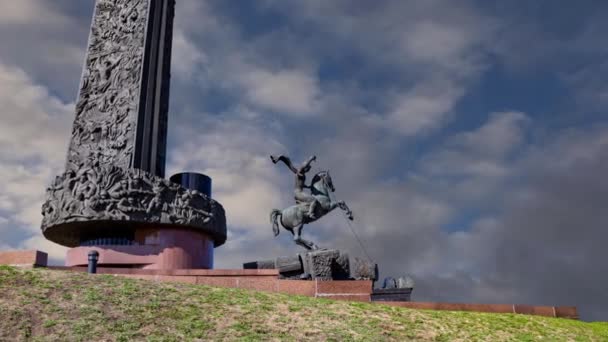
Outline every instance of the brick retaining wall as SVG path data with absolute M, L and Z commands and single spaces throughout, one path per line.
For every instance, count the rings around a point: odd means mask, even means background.
M 116 268 L 98 268 L 98 273 L 105 274 L 158 281 L 173 281 L 212 286 L 238 288 L 262 291 L 282 293 L 337 300 L 371 302 L 371 295 L 373 290 L 371 281 L 362 281 L 348 280 L 344 281 L 298 280 L 286 280 L 278 279 L 278 270 L 268 269 L 220 270 L 151 270 Z M 577 307 L 569 306 L 538 306 L 511 304 L 476 304 L 454 303 L 414 302 L 401 302 L 379 301 L 373 303 L 378 304 L 404 307 L 416 309 L 462 311 L 486 312 L 491 313 L 514 313 L 574 319 L 578 319 Z M 82 267 L 51 267 L 49 269 L 81 271 L 87 271 Z
M 478 304 L 456 303 L 415 302 L 392 302 L 385 301 L 374 303 L 396 306 L 418 309 L 437 310 L 462 311 L 484 312 L 491 313 L 510 313 L 534 315 L 574 319 L 579 319 L 576 307 L 572 306 L 561 306 L 557 307 L 551 306 L 538 306 L 511 304 Z
M 8 251 L 0 251 L 0 265 L 8 265 L 20 267 L 42 267 L 47 266 L 47 262 L 48 258 L 47 253 L 35 250 L 10 250 Z
M 171 281 L 212 286 L 238 288 L 271 292 L 276 292 L 322 298 L 348 300 L 355 300 L 369 302 L 372 289 L 372 282 L 367 280 L 355 281 L 324 281 L 284 280 L 278 278 L 278 270 L 272 269 L 213 269 L 209 270 L 203 269 L 175 270 L 150 270 L 126 268 L 114 268 L 98 267 L 97 273 L 140 279 L 144 279 L 156 281 Z M 87 272 L 86 268 L 78 267 L 48 266 L 49 269 L 57 270 Z

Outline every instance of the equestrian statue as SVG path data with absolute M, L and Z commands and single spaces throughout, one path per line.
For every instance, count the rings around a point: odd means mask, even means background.
M 348 219 L 353 220 L 352 212 L 344 201 L 333 201 L 330 196 L 330 192 L 334 192 L 335 190 L 329 171 L 321 171 L 315 174 L 312 179 L 310 185 L 306 185 L 306 173 L 310 171 L 312 162 L 316 160 L 316 156 L 311 157 L 299 167 L 294 166 L 289 157 L 283 155 L 277 156 L 270 156 L 273 163 L 283 162 L 295 175 L 295 187 L 294 192 L 295 204 L 282 210 L 272 209 L 270 216 L 274 234 L 277 237 L 280 231 L 279 226 L 279 221 L 284 228 L 293 234 L 295 243 L 309 250 L 316 250 L 320 248 L 311 241 L 306 240 L 301 237 L 302 229 L 304 225 L 315 221 L 324 216 L 338 207 L 346 212 Z

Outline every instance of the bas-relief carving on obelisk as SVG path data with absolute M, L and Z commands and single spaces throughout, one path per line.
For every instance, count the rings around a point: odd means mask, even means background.
M 137 168 L 164 177 L 164 152 L 165 148 L 169 73 L 171 48 L 173 4 L 169 1 L 137 0 L 97 1 L 89 41 L 89 45 L 76 110 L 76 115 L 68 155 L 66 169 L 76 170 L 86 163 L 110 164 L 123 168 Z M 154 25 L 156 21 L 162 21 L 165 25 Z M 159 20 L 156 16 L 166 17 Z
M 170 182 L 164 178 L 172 31 L 175 0 L 97 0 L 93 18 L 68 152 L 65 172 L 57 177 L 47 190 L 47 197 L 42 209 L 42 231 L 49 240 L 74 248 L 83 242 L 83 234 L 111 226 L 115 229 L 148 224 L 179 226 L 204 232 L 212 237 L 216 247 L 224 243 L 226 236 L 225 215 L 222 206 L 205 194 Z

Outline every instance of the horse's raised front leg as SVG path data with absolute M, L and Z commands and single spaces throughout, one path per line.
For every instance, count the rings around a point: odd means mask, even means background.
M 349 220 L 353 220 L 353 217 L 352 212 L 349 207 L 348 207 L 344 201 L 340 201 L 336 202 L 331 202 L 328 209 L 328 213 L 332 211 L 336 208 L 338 207 L 346 212 L 347 217 Z
M 345 211 L 348 218 L 348 219 L 352 221 L 354 219 L 353 216 L 352 211 L 347 205 L 344 201 L 339 201 L 338 204 L 339 208 Z
M 316 250 L 320 248 L 317 245 L 310 241 L 306 240 L 301 237 L 302 227 L 303 229 L 304 224 L 300 224 L 299 226 L 295 227 L 293 231 L 295 243 L 309 250 Z

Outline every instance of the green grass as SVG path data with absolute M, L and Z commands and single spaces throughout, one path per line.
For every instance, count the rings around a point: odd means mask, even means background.
M 608 341 L 608 323 L 588 323 L 572 320 L 520 315 L 418 310 L 365 303 L 354 303 L 242 290 L 173 283 L 161 283 L 117 277 L 73 272 L 51 271 L 43 269 L 23 270 L 0 265 L 0 341 L 98 341 L 200 341 L 217 340 L 242 341 L 525 341 Z

